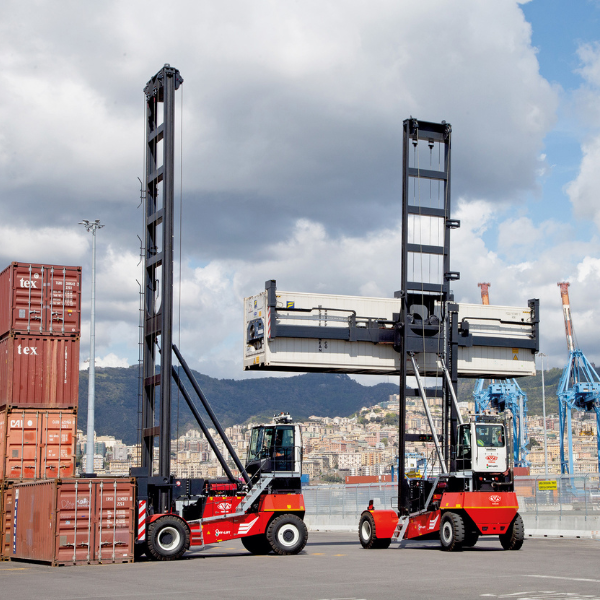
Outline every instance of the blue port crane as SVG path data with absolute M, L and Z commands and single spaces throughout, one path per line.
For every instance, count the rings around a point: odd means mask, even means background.
M 475 385 L 473 393 L 475 404 L 475 412 L 479 414 L 491 409 L 499 413 L 510 411 L 513 417 L 513 439 L 514 465 L 520 467 L 528 467 L 531 463 L 527 460 L 529 439 L 527 428 L 527 395 L 518 384 L 515 379 L 493 380 L 485 387 L 485 379 L 477 379 Z M 489 291 L 490 283 L 477 283 L 481 290 L 482 304 L 489 305 Z
M 571 416 L 573 409 L 596 414 L 598 454 L 598 467 L 600 471 L 600 377 L 581 349 L 576 347 L 574 331 L 571 317 L 569 296 L 568 292 L 569 282 L 558 282 L 561 294 L 569 359 L 563 371 L 557 391 L 559 407 L 560 447 L 561 473 L 574 474 L 574 464 Z M 565 455 L 565 432 L 567 439 L 568 458 Z
M 519 467 L 527 467 L 531 465 L 527 457 L 529 452 L 528 446 L 529 440 L 527 425 L 527 395 L 518 384 L 515 379 L 494 380 L 486 387 L 484 379 L 477 379 L 473 393 L 475 404 L 475 412 L 479 414 L 487 410 L 494 410 L 500 413 L 507 411 L 512 412 L 514 464 Z

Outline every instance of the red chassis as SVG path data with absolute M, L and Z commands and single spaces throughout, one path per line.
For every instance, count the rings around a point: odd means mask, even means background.
M 231 516 L 243 500 L 244 496 L 212 496 L 208 498 L 204 510 L 202 520 L 188 522 L 182 521 L 186 523 L 190 533 L 190 546 L 197 546 L 212 544 L 237 538 L 253 536 L 265 533 L 271 520 L 281 514 L 294 514 L 303 519 L 305 508 L 303 494 L 270 494 L 261 496 L 259 502 L 258 511 L 235 516 Z M 148 525 L 165 515 L 155 514 L 150 518 Z
M 518 528 L 522 529 L 522 521 L 518 513 L 517 497 L 514 492 L 480 492 L 447 492 L 433 498 L 435 503 L 440 508 L 410 516 L 402 538 L 399 535 L 403 525 L 398 526 L 400 518 L 395 510 L 376 510 L 371 506 L 361 514 L 361 527 L 359 533 L 364 547 L 387 547 L 392 540 L 423 538 L 438 533 L 444 547 L 445 537 L 453 533 L 457 538 L 456 545 L 448 549 L 457 549 L 462 546 L 472 546 L 480 535 L 500 535 L 503 547 L 509 540 L 513 529 Z M 363 543 L 367 539 L 366 532 L 373 529 L 371 537 L 374 543 L 370 545 Z

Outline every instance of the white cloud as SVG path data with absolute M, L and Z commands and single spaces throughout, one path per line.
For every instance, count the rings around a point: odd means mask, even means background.
M 600 229 L 600 204 L 599 200 L 600 180 L 600 135 L 597 135 L 582 145 L 583 156 L 577 177 L 567 185 L 566 190 L 573 205 L 575 215 L 580 218 L 593 220 Z M 600 100 L 599 96 L 596 100 Z
M 115 353 L 110 353 L 103 357 L 97 356 L 95 362 L 97 368 L 115 367 L 126 368 L 130 366 L 127 358 L 119 358 Z M 89 357 L 87 360 L 81 361 L 80 366 L 80 370 L 89 370 Z

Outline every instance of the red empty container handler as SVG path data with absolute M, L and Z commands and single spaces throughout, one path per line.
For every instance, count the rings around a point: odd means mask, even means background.
M 42 408 L 76 407 L 78 403 L 79 371 L 79 338 L 71 337 L 62 337 L 11 335 L 0 340 L 0 407 L 7 406 Z
M 47 479 L 61 477 L 72 477 L 75 473 L 75 453 L 77 418 L 75 409 L 49 409 L 45 410 L 29 409 L 5 409 L 0 414 L 0 480 Z
M 13 332 L 35 335 L 43 335 L 58 336 L 62 335 L 79 336 L 81 327 L 81 267 L 23 263 L 13 262 L 0 275 L 0 337 Z
M 3 544 L 6 559 L 17 559 L 47 562 L 54 566 L 66 565 L 133 562 L 134 557 L 135 499 L 135 485 L 133 479 L 123 478 L 80 479 L 52 480 L 13 484 L 11 489 L 5 492 L 5 537 Z M 12 527 L 6 525 L 6 516 L 12 520 Z

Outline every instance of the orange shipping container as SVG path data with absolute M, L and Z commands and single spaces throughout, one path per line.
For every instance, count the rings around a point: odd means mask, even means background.
M 14 502 L 12 508 L 13 526 L 10 535 L 8 558 L 14 558 L 47 562 L 53 565 L 68 565 L 123 562 L 133 562 L 135 518 L 135 485 L 133 479 L 121 478 L 84 479 L 52 480 L 13 484 Z
M 45 410 L 29 409 L 5 409 L 0 414 L 0 479 L 12 480 L 35 479 L 45 479 L 61 477 L 72 477 L 75 473 L 75 451 L 77 418 L 75 409 L 49 409 Z
M 0 406 L 39 407 L 76 407 L 78 403 L 79 369 L 79 338 L 12 335 L 0 341 Z
M 78 336 L 80 332 L 81 310 L 81 267 L 23 263 L 14 262 L 0 273 L 0 336 L 16 332 L 31 335 L 61 335 Z

